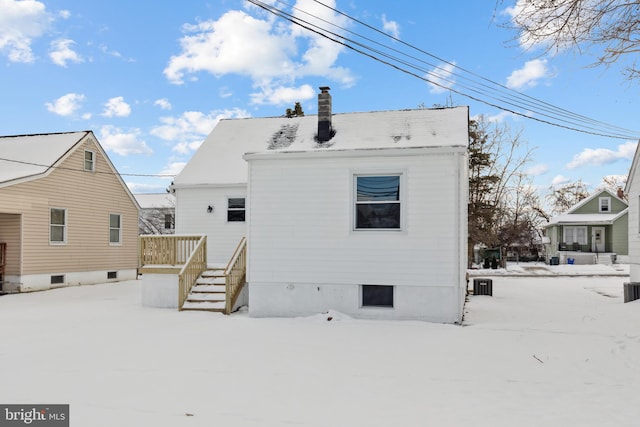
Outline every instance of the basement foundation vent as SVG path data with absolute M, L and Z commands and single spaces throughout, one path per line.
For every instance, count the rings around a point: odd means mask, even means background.
M 107 279 L 117 279 L 117 271 L 109 271 L 111 272 L 107 272 Z
M 50 280 L 50 284 L 63 284 L 64 282 L 64 275 L 52 275 Z
M 640 282 L 626 282 L 623 284 L 624 294 L 624 303 L 625 303 L 640 299 Z

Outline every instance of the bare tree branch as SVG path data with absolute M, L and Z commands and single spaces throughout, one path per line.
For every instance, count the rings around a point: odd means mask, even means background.
M 530 48 L 535 47 L 543 47 L 546 53 L 555 53 L 567 50 L 574 50 L 581 54 L 584 50 L 592 51 L 596 59 L 592 66 L 609 66 L 614 63 L 622 62 L 628 79 L 636 79 L 640 73 L 637 67 L 636 54 L 640 48 L 640 1 L 608 0 L 518 0 L 514 7 L 508 9 L 511 15 L 511 24 L 517 32 L 517 38 L 520 45 Z

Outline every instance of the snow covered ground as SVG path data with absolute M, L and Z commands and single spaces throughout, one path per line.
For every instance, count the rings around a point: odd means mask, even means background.
M 242 313 L 230 315 L 145 308 L 140 305 L 140 283 L 136 281 L 61 289 L 43 292 L 0 296 L 0 403 L 70 403 L 71 426 L 537 426 L 639 426 L 640 422 L 640 301 L 623 304 L 622 283 L 627 280 L 624 276 L 565 277 L 561 276 L 517 277 L 501 273 L 493 276 L 493 296 L 470 296 L 463 326 L 408 322 L 353 320 L 337 312 L 305 318 L 283 319 L 253 319 Z

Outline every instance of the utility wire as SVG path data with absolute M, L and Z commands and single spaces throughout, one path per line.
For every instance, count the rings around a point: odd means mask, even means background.
M 640 133 L 592 119 L 523 94 L 458 66 L 379 30 L 317 0 L 315 2 L 363 26 L 431 58 L 435 59 L 456 71 L 451 72 L 440 65 L 431 64 L 423 59 L 409 54 L 337 25 L 315 15 L 290 5 L 280 0 L 276 1 L 312 18 L 317 22 L 322 22 L 351 35 L 380 47 L 392 53 L 373 47 L 318 25 L 258 0 L 248 0 L 253 4 L 279 17 L 363 55 L 436 86 L 468 98 L 516 115 L 547 124 L 579 132 L 617 139 L 637 139 Z M 516 110 L 523 108 L 545 118 L 538 117 Z M 463 84 L 451 79 L 450 75 L 462 79 L 467 83 Z M 415 61 L 433 67 L 433 71 L 411 61 Z M 482 81 L 478 82 L 460 72 L 465 73 Z M 400 58 L 394 54 L 400 55 L 408 59 Z
M 12 159 L 4 158 L 0 158 L 0 161 L 4 161 L 8 162 L 21 164 L 25 165 L 41 167 L 49 169 L 55 169 L 71 171 L 82 172 L 87 172 L 86 170 L 78 168 L 72 168 L 60 166 L 55 166 L 30 162 L 23 161 Z M 94 170 L 92 173 L 110 175 L 123 176 L 146 177 L 157 177 L 172 178 L 177 175 L 163 174 L 144 174 L 122 173 L 107 172 Z
M 633 133 L 638 133 L 638 132 L 605 123 L 570 111 L 553 105 L 512 89 L 502 84 L 487 78 L 455 64 L 408 43 L 390 34 L 384 32 L 362 21 L 348 15 L 332 7 L 325 4 L 318 0 L 313 0 L 314 2 L 363 26 L 381 35 L 430 57 L 453 68 L 469 74 L 510 93 L 518 97 L 522 97 L 532 102 L 580 119 L 599 124 L 615 129 Z M 446 71 L 441 66 L 434 66 L 437 70 Z M 481 87 L 486 87 L 492 90 L 497 90 L 482 83 Z M 388 48 L 398 52 L 398 50 L 385 46 Z M 279 0 L 275 0 L 280 3 L 287 4 Z M 453 74 L 457 76 L 466 79 L 466 77 Z M 374 41 L 368 38 L 366 39 Z

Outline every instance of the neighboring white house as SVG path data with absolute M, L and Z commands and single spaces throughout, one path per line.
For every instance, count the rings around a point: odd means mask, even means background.
M 207 234 L 209 263 L 226 263 L 242 235 L 247 235 L 248 255 L 249 313 L 253 316 L 290 316 L 307 315 L 333 309 L 361 318 L 415 319 L 452 323 L 461 321 L 466 288 L 468 111 L 467 107 L 339 114 L 333 115 L 327 87 L 319 96 L 319 116 L 221 120 L 174 183 L 176 199 L 176 232 L 180 234 Z
M 139 234 L 143 235 L 154 234 L 173 234 L 175 230 L 175 195 L 165 192 L 163 193 L 139 193 L 134 195 L 140 206 L 139 225 Z
M 635 153 L 629 173 L 625 191 L 628 197 L 628 260 L 630 268 L 630 282 L 640 282 L 640 146 L 637 147 Z

